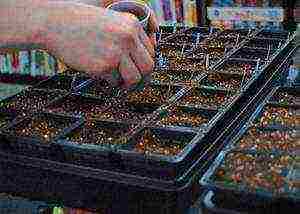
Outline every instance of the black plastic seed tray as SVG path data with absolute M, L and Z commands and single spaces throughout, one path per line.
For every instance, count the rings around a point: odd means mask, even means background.
M 198 87 L 197 88 L 193 88 L 187 93 L 178 100 L 178 104 L 182 106 L 187 106 L 191 107 L 204 109 L 219 110 L 225 108 L 230 104 L 228 103 L 234 102 L 237 97 L 239 94 L 235 93 L 231 91 L 227 91 L 211 89 L 210 89 Z
M 206 77 L 200 81 L 200 85 L 203 87 L 207 88 L 230 91 L 237 91 L 242 90 L 242 88 L 246 83 L 246 79 L 243 80 L 243 76 L 239 74 L 216 73 L 215 73 L 210 73 L 212 74 L 208 74 L 207 77 Z
M 82 122 L 78 119 L 69 117 L 64 117 L 56 115 L 45 113 L 38 113 L 30 117 L 26 117 L 22 120 L 13 122 L 6 128 L 2 130 L 1 139 L 1 149 L 17 154 L 26 155 L 54 160 L 59 160 L 63 159 L 63 153 L 58 147 L 53 144 L 53 141 L 61 135 L 63 135 L 66 131 L 75 127 Z
M 89 120 L 59 138 L 56 142 L 60 145 L 64 152 L 66 158 L 66 162 L 79 165 L 110 170 L 116 165 L 118 166 L 118 163 L 115 163 L 111 155 L 113 150 L 115 150 L 115 147 L 119 147 L 126 143 L 126 134 L 132 131 L 135 125 L 133 124 L 129 124 L 113 122 L 101 121 L 97 121 Z
M 283 48 L 281 47 L 285 42 L 285 40 L 275 39 L 268 39 L 256 37 L 252 39 L 245 44 L 245 46 L 253 48 L 257 48 L 272 49 L 277 50 Z
M 41 82 L 35 86 L 36 88 L 49 89 L 56 89 L 68 91 L 74 90 L 79 88 L 78 87 L 86 82 L 88 79 L 89 78 L 85 77 L 67 76 L 65 75 L 56 75 L 49 79 Z
M 65 95 L 67 95 L 65 93 L 60 91 L 54 90 L 46 90 L 40 89 L 28 88 L 13 96 L 5 99 L 0 102 L 0 112 L 9 113 L 14 114 L 18 116 L 20 115 L 22 116 L 30 114 L 30 113 L 39 111 L 46 107 L 50 102 L 56 99 Z
M 253 122 L 256 127 L 262 127 L 268 129 L 300 129 L 300 107 L 298 106 L 285 106 L 274 104 L 266 104 L 262 110 L 257 112 L 255 121 Z
M 199 196 L 199 188 L 197 182 L 197 175 L 187 178 L 181 185 L 177 185 L 171 182 L 163 182 L 157 179 L 148 179 L 144 177 L 134 176 L 128 174 L 109 171 L 76 165 L 72 165 L 58 162 L 35 158 L 31 158 L 24 156 L 19 156 L 0 151 L 0 166 L 1 172 L 0 181 L 0 189 L 4 192 L 13 192 L 25 197 L 47 201 L 56 202 L 65 206 L 78 207 L 101 210 L 105 213 L 127 213 L 136 214 L 145 213 L 178 214 L 183 213 L 189 208 L 191 203 Z
M 213 191 L 217 195 L 219 194 L 223 196 L 227 203 L 238 204 L 236 207 L 243 206 L 246 208 L 260 206 L 264 204 L 266 210 L 272 203 L 284 201 L 288 201 L 288 207 L 299 207 L 300 193 L 298 185 L 297 187 L 298 178 L 295 172 L 297 170 L 297 157 L 284 154 L 258 153 L 246 152 L 230 150 L 230 151 L 221 152 L 210 168 L 200 180 L 200 184 Z
M 70 94 L 65 97 L 57 99 L 50 104 L 49 104 L 45 110 L 46 111 L 52 113 L 64 115 L 74 116 L 77 117 L 96 118 L 100 117 L 106 109 L 107 109 L 114 104 L 107 99 L 100 99 L 92 97 L 80 95 L 81 94 L 72 94 L 74 93 Z
M 198 129 L 204 130 L 212 126 L 215 122 L 219 115 L 218 111 L 210 109 L 201 109 L 183 106 L 173 106 L 168 109 L 164 110 L 160 114 L 159 118 L 156 124 L 160 126 L 165 127 L 177 129 L 187 130 L 191 129 L 200 130 Z
M 259 32 L 256 36 L 256 37 L 265 38 L 281 39 L 284 40 L 288 39 L 288 36 L 291 34 L 287 31 L 273 31 L 267 30 L 263 30 Z
M 274 93 L 269 102 L 272 103 L 281 105 L 286 106 L 286 105 L 293 106 L 300 106 L 300 87 L 278 87 L 274 92 Z
M 266 61 L 272 58 L 276 50 L 272 49 L 270 49 L 254 48 L 245 47 L 240 49 L 231 56 L 233 58 L 239 58 L 252 60 L 256 60 L 260 59 L 262 61 Z

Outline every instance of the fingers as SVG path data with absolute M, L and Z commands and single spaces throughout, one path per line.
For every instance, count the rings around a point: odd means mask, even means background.
M 151 40 L 146 34 L 143 28 L 141 27 L 139 27 L 139 38 L 146 49 L 153 58 L 155 54 L 154 51 L 154 46 L 152 41 Z
M 155 14 L 153 10 L 151 10 L 151 13 L 148 24 L 149 26 L 149 30 L 150 34 L 153 34 L 159 31 L 159 24 Z
M 122 56 L 119 67 L 119 71 L 122 76 L 123 82 L 124 80 L 125 87 L 129 87 L 134 84 L 138 82 L 141 78 L 141 74 L 140 74 L 139 70 L 129 54 L 127 54 Z
M 135 45 L 136 47 L 131 50 L 130 51 L 132 58 L 132 59 L 138 68 L 141 73 L 141 74 L 146 75 L 150 73 L 153 69 L 154 64 L 154 60 L 153 59 L 149 53 L 145 48 L 142 42 L 141 42 L 138 37 Z

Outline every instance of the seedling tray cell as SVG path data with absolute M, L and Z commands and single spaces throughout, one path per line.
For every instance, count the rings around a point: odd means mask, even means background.
M 154 84 L 179 84 L 185 84 L 187 85 L 192 84 L 199 75 L 204 75 L 206 74 L 206 70 L 201 70 L 191 71 L 185 70 L 187 71 L 181 70 L 157 70 L 152 73 L 151 82 Z
M 122 143 L 118 140 L 132 129 L 132 125 L 120 123 L 103 121 L 95 121 L 91 120 L 85 122 L 85 123 L 73 130 L 62 138 L 64 145 L 71 147 L 75 147 L 85 149 L 98 149 L 102 147 L 111 147 L 115 144 Z
M 110 163 L 109 155 L 111 150 L 112 150 L 116 147 L 119 147 L 123 145 L 127 142 L 125 136 L 128 132 L 132 132 L 135 124 L 129 124 L 112 122 L 102 121 L 95 121 L 91 120 L 86 122 L 60 138 L 57 142 L 60 146 L 61 145 L 66 156 L 66 161 L 75 164 L 83 165 L 98 168 L 104 168 L 109 167 Z
M 232 102 L 237 95 L 236 93 L 229 91 L 225 91 L 212 89 L 198 88 L 193 88 L 193 89 L 183 96 L 178 102 L 179 105 L 192 107 L 216 110 L 226 107 L 229 103 L 230 102 Z
M 109 99 L 117 97 L 121 95 L 122 93 L 120 88 L 114 87 L 105 80 L 96 80 L 85 86 L 80 89 L 80 93 L 84 95 L 85 96 L 92 96 L 98 98 L 105 99 Z
M 245 78 L 249 78 L 254 75 L 255 75 L 256 71 L 256 69 L 261 69 L 262 64 L 263 63 L 252 60 L 244 60 L 234 59 L 232 58 L 225 61 L 225 62 L 216 69 L 218 73 L 237 74 L 243 76 L 244 74 Z M 258 67 L 257 68 L 257 63 L 258 63 Z
M 263 30 L 257 34 L 256 37 L 265 38 L 280 39 L 284 40 L 288 39 L 289 32 L 287 31 L 271 31 Z
M 31 117 L 26 117 L 22 120 L 17 121 L 13 123 L 3 130 L 2 137 L 2 145 L 4 149 L 8 149 L 10 152 L 42 158 L 50 159 L 63 158 L 63 154 L 57 147 L 53 146 L 53 141 L 61 135 L 63 135 L 65 132 L 81 123 L 81 121 L 75 118 L 58 116 L 46 113 L 39 113 L 34 115 Z
M 258 128 L 252 127 L 247 130 L 239 139 L 235 141 L 234 146 L 235 150 L 240 150 L 253 151 L 261 153 L 279 153 L 296 154 L 300 155 L 300 131 L 292 130 L 266 130 Z
M 125 102 L 132 104 L 138 105 L 142 104 L 151 105 L 161 105 L 168 102 L 168 100 L 176 94 L 176 93 L 182 88 L 178 86 L 164 85 L 150 85 L 145 87 L 141 90 L 136 90 L 128 92 L 126 96 L 126 100 Z
M 77 94 L 71 94 L 61 99 L 56 100 L 47 107 L 46 111 L 51 113 L 67 115 L 72 116 L 83 116 L 87 118 L 97 118 L 101 116 L 106 109 L 110 107 L 113 103 L 110 103 L 106 100 L 98 99 L 91 97 L 87 97 Z
M 239 35 L 240 36 L 244 36 L 246 37 L 254 33 L 254 31 L 252 30 L 245 30 L 241 29 L 231 30 L 230 29 L 222 31 L 219 35 L 221 36 L 225 36 L 236 37 Z
M 205 174 L 200 183 L 217 191 L 225 193 L 234 195 L 240 195 L 238 201 L 248 195 L 251 196 L 256 195 L 257 199 L 262 197 L 270 199 L 285 198 L 290 198 L 293 200 L 299 200 L 299 196 L 297 190 L 295 190 L 292 174 L 296 158 L 295 156 L 287 155 L 253 153 L 237 151 L 231 151 L 226 153 L 222 152 L 211 167 L 209 171 Z
M 300 87 L 279 87 L 275 92 L 273 96 L 271 97 L 270 102 L 276 104 L 283 105 L 287 106 L 287 105 L 291 106 L 295 105 L 296 106 L 300 106 Z
M 200 34 L 199 36 L 196 34 L 191 34 L 183 33 L 185 34 L 181 34 L 175 35 L 169 38 L 168 41 L 169 43 L 186 44 L 191 44 L 202 41 L 205 37 L 204 36 Z
M 242 86 L 246 83 L 242 83 L 243 78 L 242 75 L 238 74 L 233 74 L 215 73 L 211 73 L 213 74 L 208 74 L 208 76 L 204 78 L 204 79 L 200 81 L 200 85 L 209 88 L 216 89 L 233 91 L 237 91 L 242 89 Z
M 299 129 L 300 127 L 300 107 L 286 106 L 280 106 L 272 104 L 269 104 L 265 106 L 265 107 L 258 115 L 256 120 L 255 121 L 255 126 L 260 127 L 272 129 Z
M 161 56 L 167 59 L 169 58 L 176 57 L 181 57 L 183 56 L 191 50 L 193 46 L 190 44 L 169 43 L 164 43 L 166 42 L 159 44 L 156 49 L 156 54 L 157 56 Z
M 259 59 L 263 61 L 267 60 L 271 58 L 275 52 L 275 50 L 273 49 L 267 50 L 269 49 L 258 48 L 254 48 L 244 47 L 239 50 L 232 55 L 232 58 L 240 58 L 252 60 L 257 60 Z
M 113 121 L 121 122 L 136 123 L 140 122 L 147 117 L 150 117 L 152 113 L 160 107 L 159 105 L 146 104 L 142 104 L 136 103 L 136 104 L 124 102 L 119 102 L 105 111 L 102 115 L 99 115 L 99 117 L 94 119 Z
M 29 89 L 21 92 L 0 102 L 0 111 L 2 112 L 6 112 L 15 114 L 20 115 L 26 115 L 32 112 L 40 111 L 41 110 L 47 106 L 50 102 L 56 99 L 65 95 L 65 93 L 55 90 L 49 91 L 51 90 L 35 89 Z
M 271 39 L 265 39 L 257 37 L 250 40 L 250 41 L 245 44 L 245 46 L 253 48 L 259 48 L 270 49 L 268 48 L 275 50 L 279 49 L 285 42 L 285 40 Z
M 153 128 L 149 128 L 147 127 L 142 130 L 133 136 L 128 145 L 126 145 L 122 148 L 128 150 L 147 155 L 173 156 L 179 155 L 182 151 L 191 141 L 195 137 L 195 133 L 183 132 L 173 131 L 165 129 Z
M 168 69 L 178 71 L 176 70 L 183 71 L 191 71 L 195 72 L 205 70 L 205 63 L 204 58 L 193 57 L 182 57 L 180 58 L 170 58 L 168 62 Z
M 179 106 L 175 106 L 168 109 L 161 113 L 157 125 L 165 127 L 173 127 L 192 128 L 196 129 L 203 128 L 210 126 L 213 120 L 217 113 L 217 111 L 192 108 Z

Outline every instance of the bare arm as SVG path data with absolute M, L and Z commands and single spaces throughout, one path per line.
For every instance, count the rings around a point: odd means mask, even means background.
M 0 15 L 5 18 L 0 20 L 0 32 L 6 32 L 0 34 L 0 43 L 38 43 L 44 46 L 55 55 L 63 59 L 67 64 L 76 69 L 86 71 L 95 76 L 99 76 L 103 78 L 111 79 L 111 69 L 118 69 L 120 72 L 126 86 L 136 83 L 145 74 L 151 72 L 153 65 L 152 55 L 154 51 L 152 44 L 140 25 L 138 24 L 138 20 L 110 10 L 79 3 L 58 1 L 38 0 L 1 0 L 0 9 Z

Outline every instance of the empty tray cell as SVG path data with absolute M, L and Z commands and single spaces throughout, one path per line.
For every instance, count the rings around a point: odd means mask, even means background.
M 261 32 L 256 35 L 256 37 L 258 37 L 278 39 L 286 40 L 288 38 L 289 32 L 287 31 L 272 31 L 262 30 Z
M 52 78 L 42 82 L 36 86 L 37 88 L 50 89 L 54 89 L 65 90 L 69 91 L 77 87 L 81 84 L 85 82 L 88 79 L 85 77 L 78 77 L 72 76 L 59 75 L 52 77 Z
M 66 114 L 66 115 L 75 116 L 84 116 L 90 118 L 96 118 L 102 115 L 105 110 L 109 107 L 110 107 L 111 103 L 108 103 L 103 100 L 74 94 L 72 94 L 65 97 L 56 101 L 49 106 L 48 105 L 47 111 L 51 113 Z
M 254 38 L 255 39 L 251 39 L 245 46 L 253 48 L 256 48 L 273 49 L 277 50 L 280 46 L 284 44 L 285 42 L 284 40 L 272 39 Z
M 256 121 L 257 126 L 271 128 L 283 128 L 281 127 L 288 128 L 299 128 L 300 126 L 300 113 L 299 108 L 289 107 L 284 107 L 271 105 L 267 105 L 263 111 L 261 113 Z
M 241 75 L 245 75 L 246 78 L 250 78 L 255 72 L 255 71 L 257 64 L 258 63 L 258 70 L 259 68 L 260 70 L 261 63 L 259 63 L 256 61 L 252 60 L 245 60 L 231 59 L 227 59 L 219 68 L 215 69 L 220 73 L 237 74 Z
M 20 114 L 27 115 L 28 113 L 40 110 L 44 108 L 52 101 L 59 97 L 64 95 L 65 94 L 60 91 L 52 91 L 37 89 L 28 89 L 30 90 L 25 90 L 14 96 L 0 102 L 0 111 L 3 112 L 7 112 L 16 114 Z
M 173 70 L 190 71 L 201 71 L 205 70 L 205 62 L 203 58 L 193 57 L 195 58 L 189 57 L 176 57 L 178 58 L 173 58 L 169 59 L 168 64 L 168 65 L 169 70 Z
M 125 103 L 121 102 L 116 104 L 112 107 L 108 109 L 101 115 L 100 115 L 98 119 L 108 120 L 113 121 L 128 122 L 137 123 L 149 116 L 157 109 L 159 108 L 159 105 L 145 104 L 139 104 Z
M 245 59 L 258 60 L 258 59 L 263 60 L 270 59 L 274 53 L 276 51 L 273 49 L 269 49 L 271 50 L 259 48 L 253 48 L 245 47 L 240 49 L 232 55 L 232 58 L 241 58 Z
M 215 116 L 217 112 L 208 110 L 191 108 L 178 106 L 174 106 L 176 107 L 171 107 L 170 109 L 166 110 L 166 112 L 161 114 L 159 121 L 158 120 L 157 125 L 160 125 L 164 127 L 182 127 L 193 128 L 197 128 L 205 126 L 208 126 L 213 117 Z
M 277 103 L 281 105 L 299 105 L 300 107 L 300 88 L 278 88 L 272 97 L 270 101 L 273 102 Z
M 61 138 L 66 146 L 76 146 L 74 147 L 82 146 L 82 148 L 95 148 L 103 146 L 110 146 L 117 145 L 124 142 L 120 139 L 131 129 L 130 125 L 121 123 L 98 121 L 99 122 L 93 121 L 87 121 L 82 125 L 73 130 L 65 136 Z
M 12 114 L 2 113 L 0 113 L 0 129 L 1 129 L 9 125 L 15 118 Z
M 196 135 L 195 133 L 173 131 L 162 129 L 144 128 L 144 129 L 135 135 L 134 135 L 131 143 L 133 148 L 129 148 L 137 152 L 145 154 L 151 154 L 169 156 L 175 156 L 179 154 L 183 151 L 184 147 L 188 145 Z
M 249 150 L 259 152 L 283 152 L 291 154 L 300 154 L 300 133 L 295 130 L 288 131 L 280 130 L 263 130 L 255 128 L 250 128 L 235 144 L 235 148 L 239 150 Z
M 235 97 L 235 93 L 228 91 L 200 88 L 193 88 L 193 89 L 183 96 L 179 101 L 179 105 L 189 106 L 199 108 L 213 109 L 216 110 L 223 107 L 229 103 Z
M 212 73 L 214 74 L 210 74 L 200 82 L 200 85 L 206 86 L 206 87 L 224 90 L 232 90 L 237 91 L 235 90 L 240 90 L 245 83 L 242 83 L 243 79 L 243 76 L 238 74 L 232 74 L 216 73 Z
M 129 92 L 128 93 L 126 98 L 126 102 L 139 105 L 140 104 L 145 104 L 160 105 L 164 103 L 165 103 L 180 90 L 180 87 L 173 86 L 169 85 L 151 85 L 144 87 L 143 90 L 137 90 Z
M 41 142 L 49 142 L 53 140 L 60 135 L 63 134 L 66 129 L 71 127 L 78 121 L 74 118 L 62 117 L 58 116 L 49 114 L 37 114 L 32 117 L 28 117 L 11 126 L 4 130 L 5 133 L 11 136 L 37 140 Z
M 294 157 L 287 155 L 261 154 L 256 154 L 241 152 L 229 152 L 224 158 L 222 162 L 216 170 L 212 178 L 214 183 L 225 188 L 235 189 L 235 190 L 252 192 L 265 195 L 273 195 L 286 194 L 291 192 L 292 188 L 290 185 L 287 177 L 291 170 L 294 163 Z
M 92 96 L 100 98 L 107 99 L 113 98 L 118 96 L 122 93 L 121 92 L 120 88 L 114 87 L 105 80 L 96 80 L 79 90 L 84 95 Z
M 151 77 L 152 78 L 151 81 L 155 84 L 191 84 L 196 77 L 201 74 L 203 74 L 206 72 L 204 71 L 190 71 L 162 70 L 158 70 L 160 71 L 156 71 L 152 72 Z

